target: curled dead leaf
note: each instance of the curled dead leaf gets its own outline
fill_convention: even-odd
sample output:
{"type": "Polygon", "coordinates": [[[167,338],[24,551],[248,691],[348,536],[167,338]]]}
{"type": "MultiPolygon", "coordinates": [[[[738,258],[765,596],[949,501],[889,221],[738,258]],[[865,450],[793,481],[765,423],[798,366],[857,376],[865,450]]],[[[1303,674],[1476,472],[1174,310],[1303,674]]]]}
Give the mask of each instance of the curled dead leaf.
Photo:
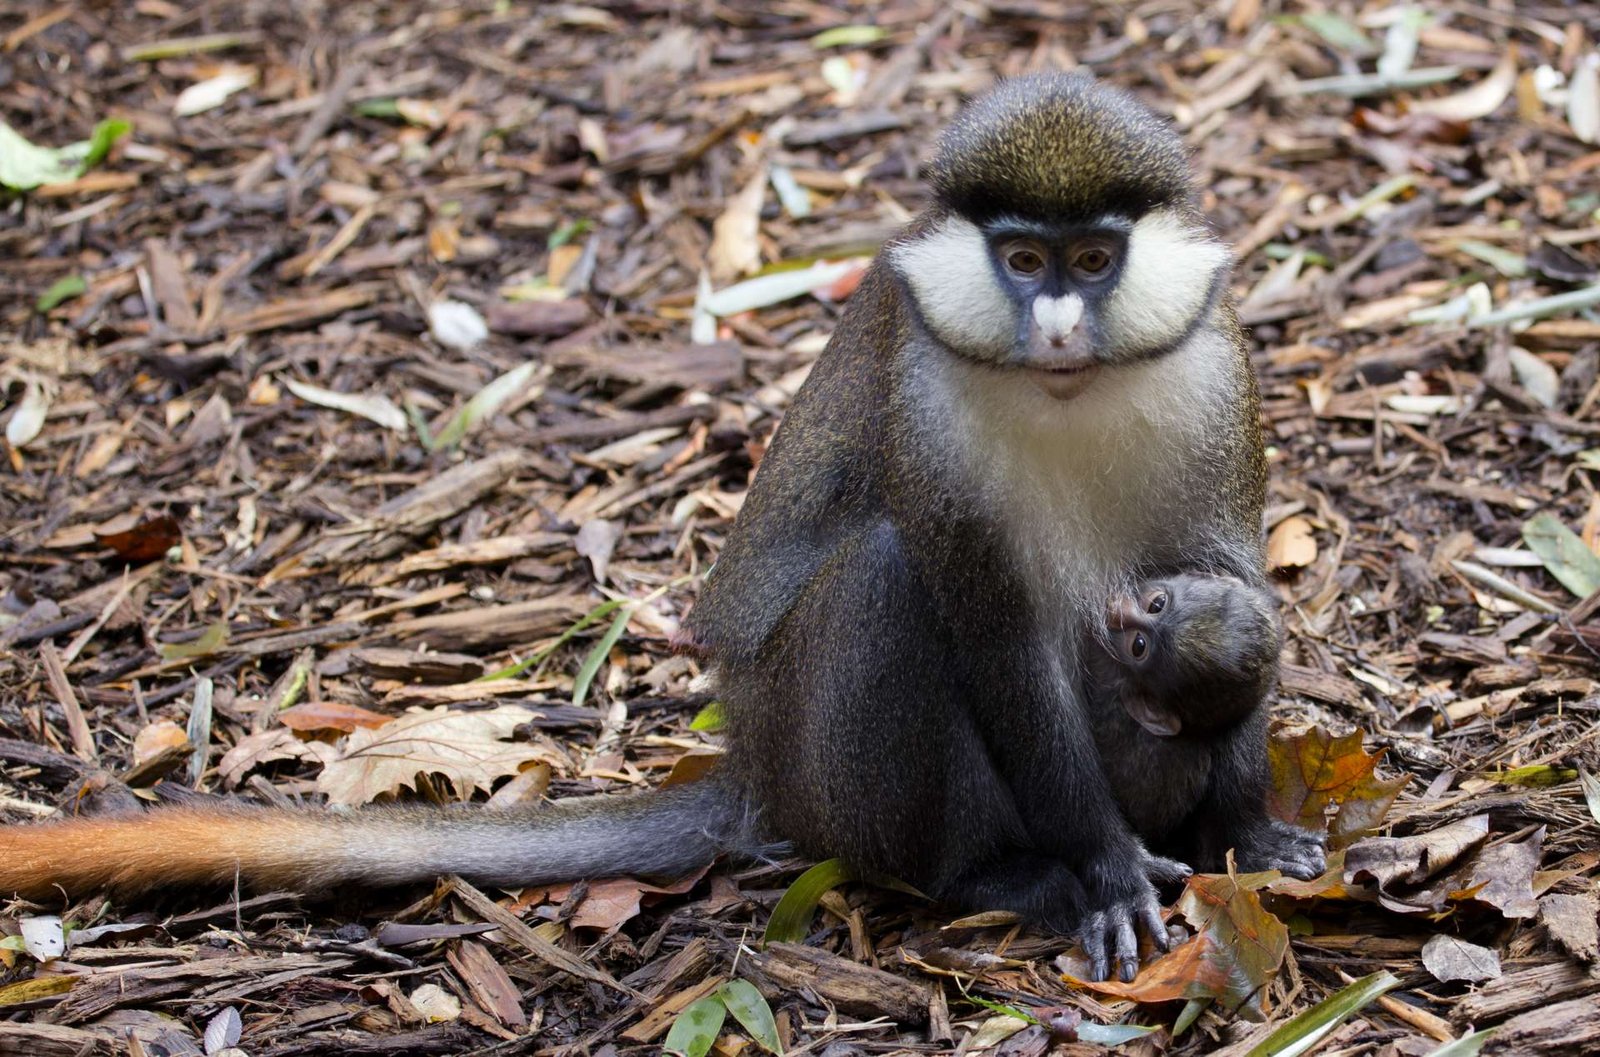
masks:
{"type": "Polygon", "coordinates": [[[1313,563],[1317,557],[1318,549],[1311,523],[1303,517],[1291,516],[1276,525],[1267,539],[1269,566],[1275,571],[1286,571],[1303,568],[1313,563]]]}

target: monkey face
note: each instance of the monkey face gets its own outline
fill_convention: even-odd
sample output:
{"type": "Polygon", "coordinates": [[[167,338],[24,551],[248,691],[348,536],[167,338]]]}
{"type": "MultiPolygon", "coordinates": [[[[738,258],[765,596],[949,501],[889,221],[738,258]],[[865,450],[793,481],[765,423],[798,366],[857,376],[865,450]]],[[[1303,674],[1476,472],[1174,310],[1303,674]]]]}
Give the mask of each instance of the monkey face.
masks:
{"type": "Polygon", "coordinates": [[[1249,693],[1266,674],[1277,647],[1277,625],[1272,613],[1261,610],[1256,593],[1240,582],[1226,577],[1187,575],[1148,583],[1137,595],[1114,598],[1108,608],[1109,650],[1121,669],[1121,698],[1126,712],[1149,733],[1165,736],[1224,728],[1243,719],[1260,693],[1249,693]]]}

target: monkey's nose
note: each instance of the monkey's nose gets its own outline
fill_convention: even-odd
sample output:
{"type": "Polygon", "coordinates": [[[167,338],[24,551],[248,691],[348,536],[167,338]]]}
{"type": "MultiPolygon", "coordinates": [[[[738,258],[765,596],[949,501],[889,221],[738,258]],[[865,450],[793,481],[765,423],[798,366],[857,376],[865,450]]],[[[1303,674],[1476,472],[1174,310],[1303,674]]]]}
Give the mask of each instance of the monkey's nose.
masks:
{"type": "Polygon", "coordinates": [[[1129,628],[1143,629],[1147,627],[1145,614],[1134,598],[1125,596],[1113,599],[1108,603],[1107,620],[1110,627],[1117,630],[1129,628]]]}

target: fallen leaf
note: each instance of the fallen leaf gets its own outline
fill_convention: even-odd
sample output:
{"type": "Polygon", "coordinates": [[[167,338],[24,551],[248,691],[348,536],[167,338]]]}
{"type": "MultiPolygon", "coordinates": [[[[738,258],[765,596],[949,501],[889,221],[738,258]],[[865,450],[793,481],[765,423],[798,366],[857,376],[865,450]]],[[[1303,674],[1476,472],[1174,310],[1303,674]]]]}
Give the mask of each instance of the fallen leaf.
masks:
{"type": "Polygon", "coordinates": [[[597,583],[605,584],[611,558],[623,531],[621,523],[602,519],[592,519],[585,522],[579,529],[575,537],[574,546],[577,553],[588,560],[597,583]]]}
{"type": "Polygon", "coordinates": [[[1499,956],[1494,950],[1447,935],[1440,934],[1432,937],[1422,946],[1421,957],[1425,968],[1440,982],[1461,981],[1475,983],[1500,978],[1501,970],[1499,956]]]}
{"type": "Polygon", "coordinates": [[[1141,967],[1134,981],[1126,984],[1116,980],[1092,981],[1085,979],[1086,967],[1076,972],[1064,972],[1063,977],[1069,985],[1098,994],[1149,1004],[1192,999],[1212,999],[1227,987],[1228,967],[1212,936],[1200,934],[1141,967]]]}
{"type": "Polygon", "coordinates": [[[221,620],[207,626],[198,637],[186,642],[161,644],[159,650],[164,661],[179,661],[209,656],[215,653],[226,644],[228,637],[228,625],[221,620]]]}
{"type": "Polygon", "coordinates": [[[1541,827],[1523,841],[1502,843],[1486,848],[1477,855],[1466,888],[1472,899],[1496,907],[1504,917],[1514,919],[1531,919],[1537,915],[1538,907],[1533,890],[1534,875],[1541,857],[1545,828],[1541,827]]]}
{"type": "Polygon", "coordinates": [[[1318,549],[1311,523],[1303,517],[1291,516],[1280,522],[1269,535],[1267,546],[1269,565],[1275,572],[1303,568],[1312,564],[1317,557],[1318,549]]]}
{"type": "Polygon", "coordinates": [[[1600,558],[1583,543],[1582,539],[1553,514],[1543,511],[1528,520],[1522,527],[1523,538],[1540,559],[1552,576],[1577,597],[1584,598],[1600,589],[1600,558]]]}
{"type": "Polygon", "coordinates": [[[294,731],[338,730],[348,733],[360,728],[374,729],[389,723],[395,717],[356,706],[330,701],[317,701],[293,706],[277,713],[277,717],[284,727],[294,731]]]}
{"type": "Polygon", "coordinates": [[[236,1045],[239,1041],[242,1033],[242,1022],[236,1007],[226,1006],[208,1021],[203,1038],[206,1054],[210,1057],[236,1045]]]}
{"type": "Polygon", "coordinates": [[[567,762],[553,758],[550,749],[535,743],[512,743],[502,740],[535,714],[518,706],[502,706],[488,711],[458,712],[445,707],[412,711],[378,728],[354,730],[336,749],[317,778],[317,787],[335,804],[358,805],[405,788],[414,789],[419,774],[440,774],[449,780],[460,798],[465,799],[478,790],[488,791],[494,780],[517,773],[524,764],[542,760],[561,766],[567,762]]]}
{"type": "Polygon", "coordinates": [[[1269,743],[1269,762],[1273,778],[1268,808],[1275,817],[1313,831],[1330,833],[1330,846],[1335,849],[1348,845],[1357,835],[1376,828],[1410,777],[1406,774],[1389,780],[1376,777],[1375,769],[1385,753],[1369,755],[1363,750],[1360,730],[1335,738],[1319,726],[1298,734],[1274,736],[1269,743]],[[1326,818],[1330,804],[1338,809],[1330,823],[1326,818]]]}
{"type": "Polygon", "coordinates": [[[1218,949],[1217,958],[1225,969],[1225,984],[1215,995],[1222,1006],[1230,1011],[1246,1008],[1263,1015],[1264,990],[1282,964],[1289,945],[1288,930],[1279,919],[1264,908],[1257,892],[1248,887],[1242,878],[1231,874],[1191,876],[1175,908],[1199,934],[1209,936],[1218,949]]]}
{"type": "Polygon", "coordinates": [[[723,282],[754,273],[761,265],[759,222],[768,177],[765,164],[759,166],[748,182],[728,200],[723,212],[714,222],[712,243],[708,252],[708,266],[714,281],[723,282]]]}
{"type": "Polygon", "coordinates": [[[94,529],[94,538],[101,545],[109,548],[127,562],[146,562],[164,557],[169,550],[180,543],[182,538],[179,522],[172,515],[163,514],[150,517],[139,518],[132,516],[114,519],[94,529]]]}
{"type": "Polygon", "coordinates": [[[1471,817],[1434,830],[1402,838],[1374,837],[1359,841],[1349,847],[1345,854],[1345,884],[1374,881],[1380,889],[1399,884],[1418,884],[1443,873],[1483,846],[1489,835],[1489,816],[1485,814],[1471,817]]]}
{"type": "Polygon", "coordinates": [[[159,720],[144,727],[135,735],[132,754],[133,762],[136,767],[157,757],[170,750],[186,750],[190,747],[188,737],[183,727],[170,720],[159,720]]]}
{"type": "Polygon", "coordinates": [[[1600,143],[1600,52],[1591,52],[1580,59],[1574,69],[1568,96],[1567,110],[1568,122],[1577,138],[1585,143],[1593,144],[1600,143]]]}
{"type": "Polygon", "coordinates": [[[404,412],[385,396],[376,393],[360,394],[341,393],[289,378],[284,381],[285,386],[299,398],[313,404],[358,415],[388,429],[398,432],[405,432],[408,423],[404,412]]]}
{"type": "Polygon", "coordinates": [[[1494,112],[1509,96],[1516,83],[1517,73],[1515,52],[1507,51],[1492,70],[1475,84],[1460,92],[1442,97],[1415,101],[1410,106],[1411,112],[1426,114],[1448,120],[1466,122],[1485,117],[1494,112]]]}
{"type": "Polygon", "coordinates": [[[63,919],[56,915],[40,915],[21,918],[18,924],[27,952],[38,961],[45,962],[60,957],[66,949],[63,919]]]}
{"type": "Polygon", "coordinates": [[[20,449],[36,438],[42,429],[50,406],[50,393],[46,387],[29,380],[22,399],[17,405],[7,423],[6,432],[7,443],[14,449],[20,449]]]}
{"type": "Polygon", "coordinates": [[[429,1023],[449,1022],[458,1019],[461,1014],[460,1000],[437,985],[429,983],[421,985],[408,996],[408,1000],[425,1019],[429,1023]]]}
{"type": "Polygon", "coordinates": [[[289,729],[279,727],[247,735],[241,739],[219,760],[218,771],[227,786],[234,787],[240,784],[246,775],[258,768],[272,762],[305,757],[312,752],[308,744],[297,739],[289,729]]]}
{"type": "Polygon", "coordinates": [[[255,68],[240,66],[225,66],[216,75],[187,87],[178,96],[174,103],[173,111],[176,116],[183,117],[196,115],[220,106],[232,95],[255,84],[258,76],[255,68]]]}
{"type": "Polygon", "coordinates": [[[482,316],[471,306],[461,302],[446,300],[432,302],[427,311],[430,331],[441,344],[453,349],[468,350],[486,340],[489,334],[489,329],[482,316]]]}

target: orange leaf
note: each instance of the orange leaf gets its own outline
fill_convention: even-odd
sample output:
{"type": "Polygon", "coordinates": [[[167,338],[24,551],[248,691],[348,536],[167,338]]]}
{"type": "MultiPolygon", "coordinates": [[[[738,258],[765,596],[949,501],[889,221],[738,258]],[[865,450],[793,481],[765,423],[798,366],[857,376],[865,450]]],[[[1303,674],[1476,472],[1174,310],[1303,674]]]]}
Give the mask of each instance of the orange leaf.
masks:
{"type": "Polygon", "coordinates": [[[1280,968],[1288,949],[1290,935],[1281,921],[1265,909],[1258,894],[1231,874],[1191,876],[1176,908],[1201,934],[1209,937],[1218,950],[1214,961],[1224,969],[1224,983],[1214,994],[1222,1005],[1231,1012],[1247,1005],[1260,1013],[1265,988],[1280,968]]]}
{"type": "Polygon", "coordinates": [[[1103,995],[1144,1003],[1157,1003],[1195,998],[1212,998],[1223,992],[1227,977],[1227,967],[1211,937],[1202,933],[1142,967],[1132,983],[1123,983],[1117,980],[1088,981],[1066,972],[1062,977],[1069,985],[1103,995]]]}
{"type": "Polygon", "coordinates": [[[1274,781],[1268,808],[1276,818],[1316,831],[1328,830],[1332,848],[1343,847],[1361,833],[1376,828],[1409,778],[1408,774],[1389,780],[1377,778],[1374,770],[1384,754],[1365,754],[1360,730],[1336,739],[1320,727],[1299,734],[1274,737],[1269,744],[1269,759],[1274,781]],[[1325,823],[1327,806],[1336,804],[1340,810],[1330,826],[1325,823]]]}
{"type": "Polygon", "coordinates": [[[358,728],[378,728],[389,722],[394,717],[355,706],[329,701],[316,701],[294,706],[278,713],[278,718],[285,727],[297,731],[337,730],[349,733],[358,728]]]}
{"type": "Polygon", "coordinates": [[[112,550],[121,558],[130,562],[144,562],[160,558],[181,541],[181,531],[178,521],[170,515],[163,514],[139,520],[118,517],[94,530],[95,541],[112,550]]]}
{"type": "Polygon", "coordinates": [[[1311,523],[1303,517],[1293,516],[1283,520],[1269,534],[1267,546],[1269,565],[1275,572],[1303,568],[1312,564],[1317,557],[1318,549],[1311,523]]]}

